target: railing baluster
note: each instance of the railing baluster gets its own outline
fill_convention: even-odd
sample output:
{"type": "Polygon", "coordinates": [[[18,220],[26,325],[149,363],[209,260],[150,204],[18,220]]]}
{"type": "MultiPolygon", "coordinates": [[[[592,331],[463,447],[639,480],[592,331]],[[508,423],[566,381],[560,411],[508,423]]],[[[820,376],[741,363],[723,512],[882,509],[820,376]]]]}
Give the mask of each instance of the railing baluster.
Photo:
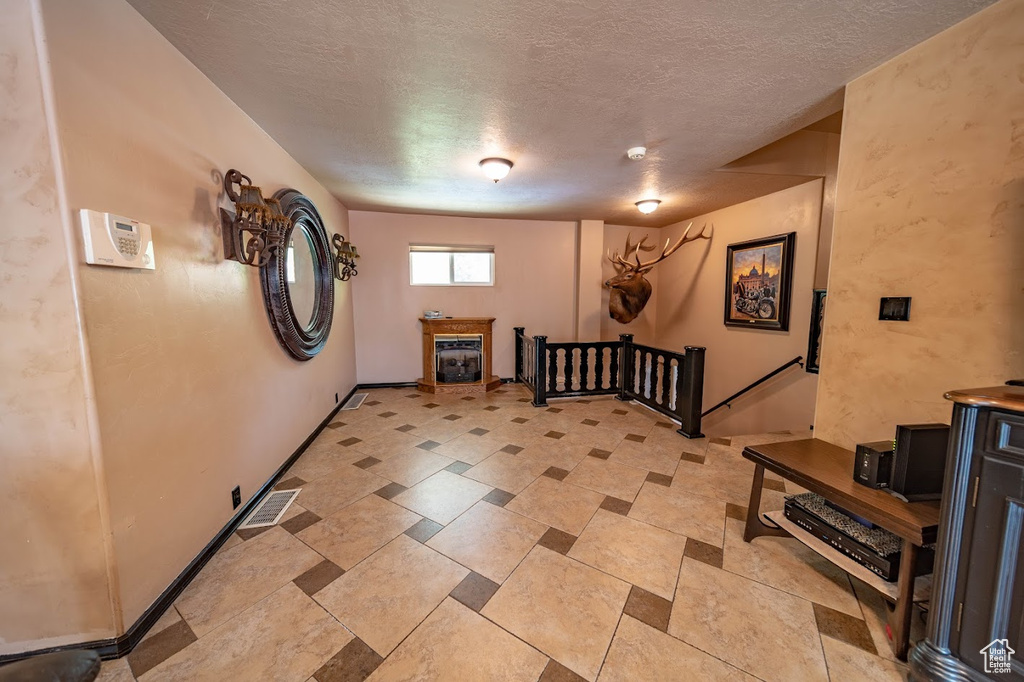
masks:
{"type": "Polygon", "coordinates": [[[623,349],[621,347],[610,347],[609,377],[609,388],[618,391],[620,388],[620,355],[623,349]]]}
{"type": "Polygon", "coordinates": [[[595,348],[595,367],[594,371],[595,381],[595,390],[602,390],[606,388],[605,383],[605,377],[604,373],[605,367],[605,346],[599,346],[595,348]]]}
{"type": "Polygon", "coordinates": [[[579,372],[579,382],[581,391],[585,391],[590,389],[588,384],[589,376],[590,348],[584,345],[581,349],[579,372]]]}
{"type": "Polygon", "coordinates": [[[551,349],[548,354],[549,365],[548,370],[549,394],[553,394],[558,392],[557,385],[558,375],[557,371],[558,349],[551,349]]]}
{"type": "Polygon", "coordinates": [[[658,403],[667,409],[670,402],[671,357],[663,353],[661,367],[661,398],[658,403]]]}
{"type": "Polygon", "coordinates": [[[570,348],[565,350],[565,369],[564,373],[565,379],[565,388],[566,392],[574,390],[573,383],[575,349],[570,348]]]}

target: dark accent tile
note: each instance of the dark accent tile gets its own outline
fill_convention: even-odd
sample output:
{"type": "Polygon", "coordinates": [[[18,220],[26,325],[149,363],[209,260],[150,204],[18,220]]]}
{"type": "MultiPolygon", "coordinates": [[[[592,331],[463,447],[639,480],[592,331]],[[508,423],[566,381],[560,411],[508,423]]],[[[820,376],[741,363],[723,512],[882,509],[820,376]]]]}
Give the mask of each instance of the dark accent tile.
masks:
{"type": "Polygon", "coordinates": [[[423,397],[421,396],[423,395],[419,393],[416,393],[412,394],[407,394],[405,397],[410,399],[423,397]]]}
{"type": "Polygon", "coordinates": [[[433,409],[441,406],[439,404],[431,402],[426,404],[423,407],[430,409],[433,409]]]}
{"type": "Polygon", "coordinates": [[[533,401],[529,398],[520,398],[516,401],[521,402],[531,402],[533,401]]]}
{"type": "Polygon", "coordinates": [[[306,481],[296,476],[293,476],[289,478],[281,481],[274,487],[274,490],[287,490],[297,488],[305,485],[306,481]]]}
{"type": "Polygon", "coordinates": [[[512,422],[520,424],[526,423],[529,419],[522,417],[516,417],[511,420],[512,422]]]}
{"type": "Polygon", "coordinates": [[[332,562],[326,559],[294,579],[292,582],[310,597],[331,583],[346,572],[344,570],[332,562]]]}
{"type": "Polygon", "coordinates": [[[522,451],[524,448],[513,444],[509,444],[500,449],[504,452],[515,455],[522,451]]]}
{"type": "Polygon", "coordinates": [[[473,401],[477,399],[473,396],[465,396],[461,399],[464,401],[473,401]]]}
{"type": "Polygon", "coordinates": [[[672,422],[658,421],[655,425],[656,427],[667,428],[675,428],[676,424],[672,422]]]}
{"type": "Polygon", "coordinates": [[[705,464],[705,456],[691,453],[687,452],[683,452],[680,457],[681,460],[687,461],[699,464],[705,464]]]}
{"type": "Polygon", "coordinates": [[[599,508],[624,516],[626,516],[632,507],[632,503],[610,496],[606,496],[599,508]]]}
{"type": "Polygon", "coordinates": [[[457,414],[449,414],[444,417],[445,420],[451,421],[455,421],[462,418],[462,416],[457,414]]]}
{"type": "Polygon", "coordinates": [[[272,526],[249,529],[240,529],[235,532],[243,541],[247,541],[269,530],[272,526]]]}
{"type": "Polygon", "coordinates": [[[673,478],[674,477],[654,472],[649,472],[645,480],[649,482],[667,487],[671,485],[673,478]]]}
{"type": "Polygon", "coordinates": [[[496,488],[482,498],[485,501],[500,507],[503,507],[516,496],[513,494],[496,488]]]}
{"type": "Polygon", "coordinates": [[[562,468],[551,466],[541,475],[560,481],[564,480],[569,473],[569,471],[562,468]]]}
{"type": "Polygon", "coordinates": [[[877,651],[867,625],[865,621],[822,605],[812,602],[816,623],[820,633],[852,645],[877,656],[877,651]]]}
{"type": "Polygon", "coordinates": [[[380,665],[384,659],[358,638],[354,638],[317,671],[312,676],[319,682],[361,682],[369,677],[380,665]]]}
{"type": "Polygon", "coordinates": [[[381,401],[375,400],[368,400],[363,403],[363,404],[367,406],[375,406],[381,404],[381,401]]]}
{"type": "Polygon", "coordinates": [[[488,429],[478,427],[473,429],[468,432],[473,435],[481,436],[490,433],[488,429]]]}
{"type": "Polygon", "coordinates": [[[414,425],[406,424],[403,425],[398,427],[397,426],[395,430],[402,432],[410,432],[416,428],[414,425]]]}
{"type": "Polygon", "coordinates": [[[785,486],[783,481],[765,478],[763,481],[763,488],[766,489],[781,492],[785,492],[785,486]]]}
{"type": "Polygon", "coordinates": [[[543,435],[547,437],[557,440],[562,438],[565,434],[561,432],[555,431],[550,431],[543,435]]]}
{"type": "Polygon", "coordinates": [[[708,441],[712,444],[717,444],[721,445],[730,446],[731,444],[731,438],[717,437],[713,438],[708,441]]]}
{"type": "Polygon", "coordinates": [[[430,440],[428,440],[421,443],[416,446],[417,448],[429,451],[441,445],[441,443],[430,440]]]}
{"type": "Polygon", "coordinates": [[[198,639],[186,622],[182,620],[161,631],[137,645],[127,657],[129,665],[134,676],[138,677],[150,670],[198,639]]]}
{"type": "Polygon", "coordinates": [[[549,528],[539,540],[537,544],[541,546],[564,555],[567,554],[575,542],[578,537],[555,528],[549,528]]]}
{"type": "Polygon", "coordinates": [[[394,416],[398,413],[390,411],[386,411],[381,413],[380,413],[376,416],[383,418],[389,418],[394,416]]]}
{"type": "Polygon", "coordinates": [[[347,447],[354,445],[358,443],[362,442],[361,439],[355,437],[351,437],[341,441],[337,444],[347,447]]]}
{"type": "Polygon", "coordinates": [[[491,412],[496,411],[500,409],[500,407],[492,405],[491,405],[484,408],[485,411],[489,411],[491,412]]]}
{"type": "Polygon", "coordinates": [[[408,489],[406,487],[398,483],[392,482],[375,491],[375,494],[384,499],[389,500],[408,489]]]}
{"type": "Polygon", "coordinates": [[[582,424],[590,426],[595,426],[599,424],[600,422],[596,420],[590,419],[589,418],[581,421],[582,424]]]}
{"type": "Polygon", "coordinates": [[[628,414],[628,411],[620,409],[617,408],[612,411],[612,414],[621,415],[619,416],[628,414]]]}
{"type": "Polygon", "coordinates": [[[541,676],[537,682],[585,682],[587,680],[553,659],[550,659],[541,676]]]}
{"type": "Polygon", "coordinates": [[[459,474],[463,473],[472,467],[472,465],[461,461],[456,461],[446,467],[445,466],[445,470],[455,474],[459,474]]]}
{"type": "Polygon", "coordinates": [[[339,421],[335,421],[337,422],[330,423],[327,427],[334,429],[342,428],[347,425],[345,422],[339,421]]]}
{"type": "Polygon", "coordinates": [[[624,613],[654,628],[667,633],[672,606],[672,602],[633,585],[623,611],[624,613]]]}
{"type": "Polygon", "coordinates": [[[646,437],[642,435],[629,433],[625,436],[625,440],[641,443],[645,443],[646,437]]]}
{"type": "Polygon", "coordinates": [[[546,411],[548,412],[557,414],[563,411],[563,408],[549,407],[546,411]]]}
{"type": "Polygon", "coordinates": [[[353,463],[352,465],[365,470],[382,461],[372,456],[369,456],[365,458],[353,463]]]}
{"type": "Polygon", "coordinates": [[[291,534],[295,534],[316,523],[322,519],[316,514],[308,510],[279,524],[280,526],[291,534]]]}
{"type": "Polygon", "coordinates": [[[427,518],[423,518],[404,532],[405,534],[415,540],[424,543],[444,528],[443,526],[427,518]]]}
{"type": "Polygon", "coordinates": [[[611,452],[601,449],[597,448],[593,448],[588,454],[588,456],[597,458],[603,460],[609,459],[611,452]]]}
{"type": "Polygon", "coordinates": [[[710,544],[699,541],[692,538],[687,538],[683,556],[691,558],[711,566],[721,569],[723,564],[723,549],[710,544]]]}
{"type": "Polygon", "coordinates": [[[471,571],[462,582],[450,592],[450,596],[474,611],[479,612],[499,588],[498,584],[481,575],[471,571]]]}
{"type": "Polygon", "coordinates": [[[746,506],[738,505],[734,503],[726,502],[726,517],[742,521],[746,520],[748,512],[748,508],[746,506]]]}

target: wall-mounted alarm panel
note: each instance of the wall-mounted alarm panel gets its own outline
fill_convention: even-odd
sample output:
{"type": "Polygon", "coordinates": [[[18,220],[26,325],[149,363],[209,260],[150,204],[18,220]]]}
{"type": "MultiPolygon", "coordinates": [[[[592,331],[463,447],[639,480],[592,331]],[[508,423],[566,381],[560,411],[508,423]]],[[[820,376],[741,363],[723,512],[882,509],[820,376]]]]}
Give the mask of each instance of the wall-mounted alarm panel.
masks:
{"type": "Polygon", "coordinates": [[[155,266],[153,246],[150,225],[109,213],[103,213],[81,208],[80,214],[86,262],[92,264],[154,270],[155,266]]]}

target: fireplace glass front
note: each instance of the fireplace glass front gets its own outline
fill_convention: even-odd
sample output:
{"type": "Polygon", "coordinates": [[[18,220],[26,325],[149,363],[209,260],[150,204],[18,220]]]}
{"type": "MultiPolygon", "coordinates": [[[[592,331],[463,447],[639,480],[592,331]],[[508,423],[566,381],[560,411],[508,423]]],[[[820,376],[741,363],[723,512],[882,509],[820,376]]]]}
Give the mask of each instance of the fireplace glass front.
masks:
{"type": "Polygon", "coordinates": [[[439,334],[434,336],[435,374],[437,383],[470,383],[482,381],[482,355],[483,335],[471,335],[439,334]]]}

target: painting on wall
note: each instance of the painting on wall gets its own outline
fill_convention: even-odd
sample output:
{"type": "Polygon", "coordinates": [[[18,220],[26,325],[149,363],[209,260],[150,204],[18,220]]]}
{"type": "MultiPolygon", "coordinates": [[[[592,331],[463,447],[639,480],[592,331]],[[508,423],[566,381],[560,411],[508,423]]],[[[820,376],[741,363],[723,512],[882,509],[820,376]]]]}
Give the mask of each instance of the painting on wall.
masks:
{"type": "Polygon", "coordinates": [[[796,232],[740,243],[730,244],[727,248],[726,281],[724,323],[729,326],[788,331],[796,232]]]}
{"type": "Polygon", "coordinates": [[[805,370],[810,373],[818,373],[820,363],[822,340],[823,322],[827,292],[823,289],[815,289],[813,293],[808,347],[805,365],[805,370]]]}

